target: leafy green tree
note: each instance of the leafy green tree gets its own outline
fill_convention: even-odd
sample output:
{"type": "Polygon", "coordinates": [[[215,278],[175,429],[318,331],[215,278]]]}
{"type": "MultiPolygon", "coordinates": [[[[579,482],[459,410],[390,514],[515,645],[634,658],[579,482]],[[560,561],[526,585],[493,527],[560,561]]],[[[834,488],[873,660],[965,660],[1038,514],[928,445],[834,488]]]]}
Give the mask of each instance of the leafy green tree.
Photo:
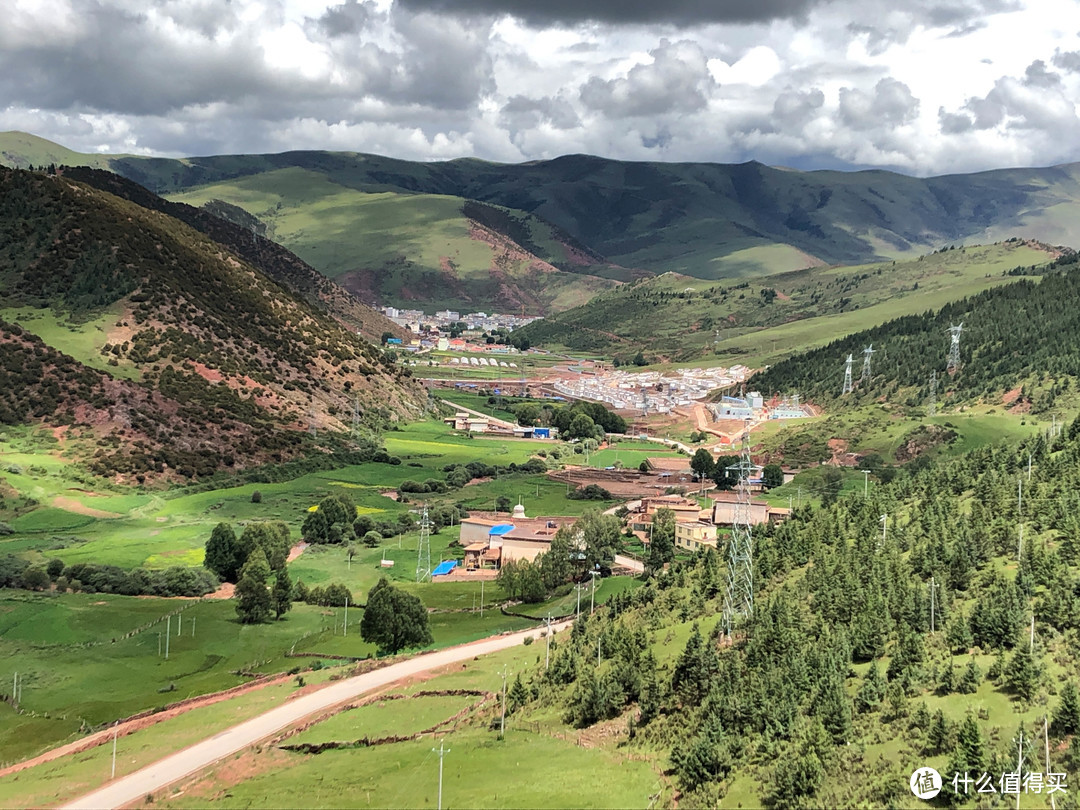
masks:
{"type": "Polygon", "coordinates": [[[219,523],[213,530],[205,548],[204,566],[223,580],[227,582],[236,582],[240,567],[245,560],[237,560],[240,551],[238,540],[231,525],[226,523],[219,523]]]}
{"type": "Polygon", "coordinates": [[[320,510],[307,513],[301,528],[301,534],[305,541],[314,544],[320,544],[329,542],[331,525],[324,512],[320,510]]]}
{"type": "Polygon", "coordinates": [[[48,588],[51,583],[49,576],[45,568],[40,566],[31,566],[22,573],[22,587],[29,590],[39,591],[48,588]]]}
{"type": "Polygon", "coordinates": [[[54,581],[61,575],[65,567],[63,561],[57,557],[49,560],[46,566],[46,571],[50,579],[54,581]]]}
{"type": "Polygon", "coordinates": [[[378,531],[372,530],[367,532],[363,536],[362,541],[366,547],[373,548],[378,547],[383,539],[383,536],[378,531]]]}
{"type": "Polygon", "coordinates": [[[271,593],[271,599],[276,619],[280,620],[283,615],[291,609],[293,598],[293,585],[286,567],[282,567],[277,573],[271,593]]]}
{"type": "MultiPolygon", "coordinates": [[[[1055,734],[1061,737],[1071,734],[1075,735],[1080,733],[1080,697],[1075,683],[1068,679],[1061,690],[1058,704],[1053,714],[1052,728],[1055,734]]],[[[1076,745],[1075,738],[1072,745],[1076,745]]]]}
{"type": "Polygon", "coordinates": [[[767,489],[775,488],[783,485],[784,481],[784,474],[781,465],[777,464],[764,465],[762,472],[762,480],[763,486],[767,489]]]}
{"type": "Polygon", "coordinates": [[[427,612],[420,599],[395,587],[386,578],[382,578],[369,592],[360,628],[361,638],[370,643],[374,643],[382,654],[393,654],[409,647],[422,646],[433,642],[427,612]]]}
{"type": "Polygon", "coordinates": [[[691,459],[690,466],[702,484],[706,478],[711,476],[716,464],[710,452],[704,448],[698,448],[691,459]]]}
{"type": "Polygon", "coordinates": [[[272,597],[266,586],[266,580],[270,573],[270,567],[261,548],[256,548],[251,554],[241,570],[234,594],[236,601],[236,613],[243,624],[253,624],[266,622],[270,616],[272,608],[272,597]]]}
{"type": "Polygon", "coordinates": [[[647,570],[651,573],[655,573],[661,570],[665,564],[673,562],[675,558],[674,538],[675,534],[675,515],[673,511],[665,507],[657,510],[654,514],[650,530],[650,538],[649,553],[646,562],[647,570]]]}
{"type": "Polygon", "coordinates": [[[537,557],[535,562],[539,565],[541,579],[546,590],[551,591],[570,580],[573,574],[573,564],[571,556],[573,528],[564,525],[556,531],[548,550],[537,557]]]}
{"type": "Polygon", "coordinates": [[[262,550],[272,571],[277,571],[285,566],[291,546],[288,526],[282,521],[262,521],[249,524],[245,529],[238,542],[239,554],[245,562],[257,547],[262,550]]]}
{"type": "Polygon", "coordinates": [[[590,570],[597,566],[610,567],[620,546],[621,523],[615,516],[601,513],[597,508],[585,513],[574,525],[575,534],[580,533],[584,543],[585,567],[590,570]]]}

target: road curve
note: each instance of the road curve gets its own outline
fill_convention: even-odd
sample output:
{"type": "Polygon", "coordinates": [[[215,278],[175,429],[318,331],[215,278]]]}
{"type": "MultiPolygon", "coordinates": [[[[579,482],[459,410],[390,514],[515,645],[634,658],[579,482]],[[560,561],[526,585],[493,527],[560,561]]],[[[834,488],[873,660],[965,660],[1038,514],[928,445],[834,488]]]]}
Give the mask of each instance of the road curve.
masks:
{"type": "MultiPolygon", "coordinates": [[[[64,810],[79,808],[119,808],[143,798],[271,735],[305,718],[403,678],[519,645],[527,637],[540,637],[543,629],[534,629],[491,638],[418,656],[375,671],[352,677],[291,701],[111,783],[64,806],[64,810]]],[[[555,632],[570,627],[570,621],[552,625],[555,632]]]]}

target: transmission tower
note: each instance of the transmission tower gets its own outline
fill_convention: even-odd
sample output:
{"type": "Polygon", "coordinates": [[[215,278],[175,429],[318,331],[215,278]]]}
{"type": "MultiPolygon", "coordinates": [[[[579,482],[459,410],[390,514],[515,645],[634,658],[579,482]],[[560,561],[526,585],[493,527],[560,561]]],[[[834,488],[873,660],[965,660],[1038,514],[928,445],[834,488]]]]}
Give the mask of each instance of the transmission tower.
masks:
{"type": "Polygon", "coordinates": [[[728,552],[728,579],[723,609],[722,620],[725,633],[730,639],[736,619],[750,615],[753,609],[753,548],[750,479],[761,468],[753,464],[750,454],[750,421],[747,419],[739,463],[726,469],[736,471],[738,475],[737,496],[728,552]]]}
{"type": "Polygon", "coordinates": [[[430,539],[430,522],[426,503],[423,508],[419,533],[418,556],[416,571],[416,582],[420,582],[429,577],[431,572],[430,539]]]}
{"type": "Polygon", "coordinates": [[[863,350],[864,358],[860,380],[860,382],[867,381],[871,378],[871,356],[874,352],[872,344],[863,350]]]}
{"type": "Polygon", "coordinates": [[[851,353],[847,357],[845,367],[845,372],[842,395],[851,393],[853,389],[852,380],[852,369],[853,357],[851,353]]]}
{"type": "Polygon", "coordinates": [[[649,400],[648,397],[647,389],[643,387],[641,391],[641,401],[642,417],[647,417],[648,415],[649,400]]]}
{"type": "Polygon", "coordinates": [[[948,361],[947,370],[950,374],[959,371],[961,365],[959,349],[959,344],[961,333],[963,329],[963,323],[957,326],[950,326],[949,330],[951,338],[948,361]]]}
{"type": "Polygon", "coordinates": [[[932,417],[936,415],[937,380],[936,375],[936,370],[933,370],[931,376],[929,386],[929,400],[927,409],[928,415],[932,417]]]}

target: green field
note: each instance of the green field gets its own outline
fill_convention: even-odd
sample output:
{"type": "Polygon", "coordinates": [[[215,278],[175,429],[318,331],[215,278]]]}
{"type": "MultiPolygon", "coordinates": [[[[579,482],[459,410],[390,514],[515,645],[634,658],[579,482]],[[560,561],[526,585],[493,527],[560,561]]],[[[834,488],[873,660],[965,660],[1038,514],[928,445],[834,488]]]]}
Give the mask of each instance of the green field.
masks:
{"type": "MultiPolygon", "coordinates": [[[[648,804],[648,797],[660,789],[661,779],[654,759],[609,743],[596,747],[580,747],[571,739],[557,737],[559,723],[545,716],[508,717],[506,738],[501,740],[486,726],[496,710],[491,706],[479,717],[454,731],[433,738],[372,748],[330,751],[314,756],[271,750],[243,756],[244,770],[253,777],[237,783],[228,767],[220,767],[166,795],[155,799],[155,804],[171,807],[203,807],[208,801],[228,807],[269,807],[301,801],[309,807],[418,807],[436,804],[438,758],[430,750],[441,741],[452,751],[444,758],[443,797],[445,807],[637,807],[648,804]],[[506,779],[506,765],[528,770],[528,779],[506,779]]],[[[512,678],[517,672],[543,666],[543,646],[535,645],[492,654],[400,692],[467,688],[498,692],[504,665],[512,678]]],[[[368,718],[380,728],[410,728],[439,714],[423,705],[434,698],[419,698],[350,711],[315,726],[289,742],[343,738],[357,721],[352,716],[368,718]]],[[[453,705],[445,706],[443,718],[452,713],[453,705]]]]}

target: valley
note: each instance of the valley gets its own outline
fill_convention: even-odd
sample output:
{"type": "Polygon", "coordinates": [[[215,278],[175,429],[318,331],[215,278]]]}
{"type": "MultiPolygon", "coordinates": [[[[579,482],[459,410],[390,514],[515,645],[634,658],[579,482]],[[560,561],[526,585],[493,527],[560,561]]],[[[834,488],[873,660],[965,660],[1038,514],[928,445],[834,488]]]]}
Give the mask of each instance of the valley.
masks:
{"type": "MultiPolygon", "coordinates": [[[[117,778],[252,719],[400,662],[410,673],[293,719],[292,727],[171,784],[159,779],[147,799],[164,806],[426,806],[442,790],[449,806],[910,806],[912,770],[985,773],[1077,773],[1080,568],[1075,511],[1080,452],[1076,252],[1054,239],[1021,235],[1020,191],[971,211],[985,177],[951,181],[948,218],[929,234],[913,212],[945,181],[874,176],[874,188],[899,209],[886,230],[860,230],[829,206],[862,198],[863,173],[782,173],[759,165],[658,167],[576,157],[516,167],[470,161],[426,165],[340,152],[175,160],[118,157],[67,171],[0,170],[0,785],[0,807],[61,806],[113,782],[109,728],[119,721],[117,778]],[[547,316],[519,329],[405,326],[366,306],[378,302],[476,310],[493,305],[547,316]],[[663,207],[675,181],[711,218],[663,207]],[[482,656],[457,648],[485,639],[505,648],[482,656]],[[87,748],[28,763],[61,744],[87,748]],[[948,329],[964,323],[953,363],[948,329]],[[425,667],[438,650],[459,663],[425,667]]],[[[2,150],[8,163],[72,156],[9,137],[2,150]]],[[[1048,795],[1029,793],[1019,806],[1044,807],[1048,795]]],[[[951,806],[977,806],[976,797],[952,795],[951,806]]]]}

